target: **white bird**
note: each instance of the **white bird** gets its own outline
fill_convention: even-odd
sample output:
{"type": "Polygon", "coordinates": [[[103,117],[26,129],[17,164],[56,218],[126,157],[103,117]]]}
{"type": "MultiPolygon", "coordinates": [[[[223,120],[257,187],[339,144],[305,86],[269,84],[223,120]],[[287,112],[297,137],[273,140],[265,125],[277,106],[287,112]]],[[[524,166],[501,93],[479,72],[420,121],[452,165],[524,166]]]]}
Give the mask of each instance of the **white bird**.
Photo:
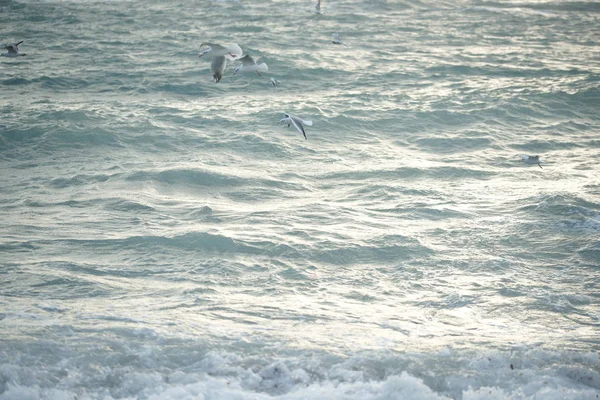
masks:
{"type": "Polygon", "coordinates": [[[338,33],[334,33],[332,36],[332,43],[338,45],[343,45],[347,47],[347,44],[344,43],[340,38],[340,37],[338,33]]]}
{"type": "Polygon", "coordinates": [[[227,63],[227,59],[234,60],[238,58],[244,53],[238,44],[233,44],[227,47],[218,44],[210,43],[202,43],[201,46],[207,46],[209,47],[199,54],[199,58],[209,53],[212,54],[213,58],[211,64],[211,73],[215,82],[218,83],[221,79],[224,73],[227,63]]]}
{"type": "Polygon", "coordinates": [[[9,57],[27,56],[26,55],[26,54],[19,53],[18,45],[19,46],[24,41],[21,41],[16,43],[10,44],[4,46],[8,51],[8,52],[0,54],[0,56],[9,57]]]}
{"type": "Polygon", "coordinates": [[[280,123],[283,122],[287,123],[287,124],[289,128],[292,124],[298,132],[303,134],[304,138],[307,139],[307,138],[303,125],[312,126],[313,122],[311,121],[303,120],[297,117],[287,113],[284,113],[284,118],[279,121],[280,123]]]}
{"type": "Polygon", "coordinates": [[[259,76],[263,76],[259,72],[268,72],[268,67],[265,63],[257,64],[253,58],[247,54],[239,59],[237,59],[243,63],[235,69],[233,76],[238,72],[256,72],[259,76]]]}
{"type": "Polygon", "coordinates": [[[280,82],[280,81],[272,77],[270,78],[270,82],[274,87],[277,86],[280,82]]]}
{"type": "Polygon", "coordinates": [[[527,155],[524,154],[520,155],[522,161],[527,164],[533,165],[537,164],[540,168],[542,168],[541,163],[543,163],[542,159],[541,161],[539,155],[527,155]]]}

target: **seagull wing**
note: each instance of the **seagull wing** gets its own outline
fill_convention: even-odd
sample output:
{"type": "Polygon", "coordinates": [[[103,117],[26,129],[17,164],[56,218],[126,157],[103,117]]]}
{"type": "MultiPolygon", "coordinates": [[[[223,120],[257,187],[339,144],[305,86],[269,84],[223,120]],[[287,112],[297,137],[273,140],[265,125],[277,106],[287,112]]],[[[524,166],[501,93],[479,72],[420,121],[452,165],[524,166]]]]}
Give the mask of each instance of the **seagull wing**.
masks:
{"type": "Polygon", "coordinates": [[[226,49],[229,55],[232,59],[238,59],[243,55],[243,51],[239,45],[235,43],[226,48],[226,49]]]}
{"type": "Polygon", "coordinates": [[[5,45],[5,49],[7,49],[9,53],[17,54],[18,52],[18,46],[24,41],[21,41],[16,43],[5,45]]]}
{"type": "Polygon", "coordinates": [[[255,61],[250,55],[246,54],[245,56],[238,59],[238,61],[242,62],[243,65],[247,66],[256,65],[256,63],[255,61]]]}
{"type": "Polygon", "coordinates": [[[294,116],[290,115],[289,117],[292,123],[298,132],[303,134],[306,140],[307,139],[305,131],[302,124],[302,120],[294,116]]]}
{"type": "Polygon", "coordinates": [[[213,51],[216,51],[225,50],[225,47],[221,45],[212,43],[205,42],[200,45],[202,46],[206,46],[210,47],[213,51]]]}

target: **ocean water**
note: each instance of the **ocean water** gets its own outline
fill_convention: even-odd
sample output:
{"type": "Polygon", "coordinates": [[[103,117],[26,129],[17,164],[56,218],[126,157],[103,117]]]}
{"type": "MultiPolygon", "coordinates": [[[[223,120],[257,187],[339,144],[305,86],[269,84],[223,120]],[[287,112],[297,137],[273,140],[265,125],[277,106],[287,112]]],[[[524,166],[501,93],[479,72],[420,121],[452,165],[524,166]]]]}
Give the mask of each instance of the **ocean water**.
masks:
{"type": "Polygon", "coordinates": [[[1,0],[1,43],[24,41],[19,50],[28,56],[0,60],[0,400],[175,399],[429,399],[444,400],[599,399],[600,385],[600,3],[592,1],[322,0],[322,14],[314,14],[311,0],[176,1],[1,0]],[[267,74],[232,74],[237,62],[230,62],[221,83],[211,82],[210,57],[199,58],[203,42],[238,43],[246,52],[268,64],[267,74]],[[306,129],[308,139],[279,122],[285,111],[315,122],[306,129]],[[543,168],[522,163],[518,154],[541,154],[543,168]],[[330,43],[336,31],[348,47],[330,43]]]}

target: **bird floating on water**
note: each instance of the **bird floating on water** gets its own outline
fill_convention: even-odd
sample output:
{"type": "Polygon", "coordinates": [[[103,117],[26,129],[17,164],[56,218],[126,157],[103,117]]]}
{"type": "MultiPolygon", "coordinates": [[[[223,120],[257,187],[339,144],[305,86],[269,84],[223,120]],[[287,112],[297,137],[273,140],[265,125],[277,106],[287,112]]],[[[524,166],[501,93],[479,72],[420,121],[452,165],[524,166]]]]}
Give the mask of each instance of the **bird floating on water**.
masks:
{"type": "Polygon", "coordinates": [[[545,162],[541,160],[539,155],[527,155],[523,154],[521,155],[520,156],[522,161],[527,164],[533,165],[537,164],[540,168],[542,168],[541,163],[545,162]]]}
{"type": "Polygon", "coordinates": [[[20,41],[20,42],[5,45],[4,48],[9,51],[8,52],[0,54],[0,56],[8,57],[12,57],[25,56],[27,55],[23,53],[19,53],[18,45],[19,46],[24,41],[20,41]]]}
{"type": "Polygon", "coordinates": [[[238,72],[256,72],[260,76],[262,76],[260,72],[268,72],[268,66],[264,63],[257,64],[253,58],[247,54],[246,55],[238,59],[238,61],[242,61],[242,65],[238,66],[235,70],[233,76],[238,72]]]}
{"type": "Polygon", "coordinates": [[[347,47],[349,46],[341,40],[339,35],[338,33],[334,33],[332,36],[332,43],[338,45],[343,45],[347,47]]]}
{"type": "Polygon", "coordinates": [[[283,122],[287,123],[287,124],[289,128],[292,124],[298,132],[303,134],[304,138],[307,139],[307,138],[303,125],[312,126],[313,122],[307,120],[303,120],[297,117],[287,113],[284,113],[284,118],[279,121],[280,123],[283,122]]]}

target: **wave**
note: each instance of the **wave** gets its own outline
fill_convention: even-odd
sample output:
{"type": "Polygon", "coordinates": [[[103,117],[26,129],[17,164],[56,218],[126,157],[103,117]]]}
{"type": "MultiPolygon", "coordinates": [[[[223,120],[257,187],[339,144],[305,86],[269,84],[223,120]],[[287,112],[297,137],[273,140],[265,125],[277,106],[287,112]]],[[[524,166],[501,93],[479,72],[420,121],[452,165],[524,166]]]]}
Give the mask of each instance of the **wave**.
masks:
{"type": "Polygon", "coordinates": [[[587,78],[590,73],[590,70],[569,69],[532,68],[528,66],[514,67],[507,67],[492,65],[484,67],[465,65],[439,65],[432,67],[426,68],[426,73],[436,76],[472,76],[493,77],[528,78],[528,79],[541,78],[546,78],[570,76],[581,76],[587,78]]]}
{"type": "Polygon", "coordinates": [[[392,262],[401,263],[416,258],[426,257],[434,253],[431,250],[421,244],[417,239],[396,235],[386,235],[374,239],[364,243],[346,243],[342,246],[336,245],[329,243],[320,243],[318,247],[313,250],[308,251],[308,255],[318,261],[336,265],[373,264],[392,262]]]}
{"type": "Polygon", "coordinates": [[[370,170],[364,169],[352,171],[334,172],[329,172],[323,175],[318,176],[318,180],[329,181],[343,181],[346,185],[350,182],[363,181],[369,181],[374,183],[392,180],[396,181],[400,179],[417,179],[422,178],[445,179],[477,178],[482,179],[488,179],[494,176],[494,172],[481,169],[474,169],[466,167],[456,167],[441,166],[437,167],[422,168],[410,167],[401,167],[393,169],[372,169],[370,170]]]}
{"type": "Polygon", "coordinates": [[[124,177],[125,180],[139,182],[152,181],[165,184],[174,185],[182,185],[188,187],[211,187],[234,188],[239,187],[262,188],[267,188],[285,190],[303,191],[305,189],[302,185],[277,179],[273,179],[250,177],[246,178],[239,176],[200,169],[167,169],[169,170],[156,171],[152,172],[148,171],[141,171],[130,173],[124,177]]]}
{"type": "Polygon", "coordinates": [[[48,77],[50,76],[43,76],[29,79],[23,78],[10,78],[0,81],[1,85],[12,86],[17,86],[36,85],[42,88],[47,89],[66,90],[81,89],[90,86],[89,82],[83,79],[74,77],[64,76],[48,77]]]}
{"type": "Polygon", "coordinates": [[[583,12],[600,13],[600,4],[593,1],[574,1],[558,2],[554,1],[532,2],[516,2],[512,1],[508,2],[486,1],[475,0],[472,4],[476,6],[483,6],[493,8],[504,9],[525,8],[543,11],[547,10],[550,11],[562,11],[583,12]]]}
{"type": "MultiPolygon", "coordinates": [[[[118,335],[127,335],[131,339],[126,349],[100,348],[91,344],[87,356],[83,353],[76,358],[49,357],[46,363],[16,365],[6,361],[0,365],[0,392],[4,398],[33,398],[86,396],[93,398],[110,392],[111,398],[142,397],[151,399],[182,400],[210,397],[265,400],[276,398],[284,400],[321,399],[371,400],[393,398],[428,400],[473,399],[502,399],[517,398],[525,400],[542,399],[593,400],[600,391],[600,362],[596,353],[555,352],[533,349],[519,349],[509,352],[471,353],[448,349],[436,353],[392,352],[366,352],[348,357],[316,352],[308,357],[289,354],[278,359],[265,352],[258,353],[253,357],[244,357],[230,351],[217,350],[207,351],[198,346],[176,350],[164,344],[160,350],[161,335],[150,329],[128,328],[113,331],[118,335]],[[519,377],[528,376],[525,394],[519,377]],[[157,360],[167,360],[160,369],[153,367],[157,360]],[[98,358],[104,367],[97,369],[98,358]],[[127,352],[119,357],[116,351],[127,352]],[[72,372],[65,375],[65,368],[72,372]]],[[[65,345],[46,342],[35,346],[53,354],[70,354],[65,345]]],[[[21,344],[9,341],[13,348],[19,349],[21,344]]]]}

